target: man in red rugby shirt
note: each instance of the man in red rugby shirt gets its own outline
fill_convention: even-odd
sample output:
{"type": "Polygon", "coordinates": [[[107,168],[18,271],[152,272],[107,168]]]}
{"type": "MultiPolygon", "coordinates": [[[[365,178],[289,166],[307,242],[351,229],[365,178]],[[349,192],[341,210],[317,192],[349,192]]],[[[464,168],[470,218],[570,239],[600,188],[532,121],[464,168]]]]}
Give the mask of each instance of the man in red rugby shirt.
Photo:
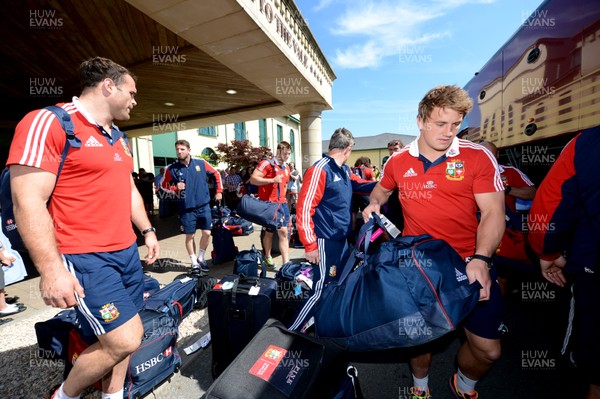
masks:
{"type": "Polygon", "coordinates": [[[78,70],[83,89],[79,98],[74,97],[72,102],[58,105],[70,114],[74,127],[75,136],[82,142],[79,148],[70,148],[58,179],[58,169],[67,138],[65,132],[52,112],[45,109],[29,112],[17,126],[7,162],[10,169],[15,218],[22,238],[40,275],[40,291],[45,303],[54,307],[65,308],[75,306],[84,331],[96,335],[99,340],[81,353],[63,384],[50,395],[55,399],[78,398],[86,387],[102,378],[103,399],[122,398],[124,381],[129,363],[129,355],[139,347],[144,329],[138,312],[143,305],[143,275],[132,222],[141,231],[148,249],[147,262],[152,263],[159,255],[159,246],[154,229],[149,222],[142,199],[132,179],[133,159],[126,136],[112,122],[116,120],[128,120],[132,109],[137,104],[135,76],[125,68],[106,58],[96,57],[83,62],[78,70]]]}
{"type": "MultiPolygon", "coordinates": [[[[472,107],[472,101],[464,90],[456,86],[438,86],[428,92],[419,104],[417,120],[420,134],[418,138],[389,159],[385,166],[383,178],[371,193],[370,204],[362,213],[366,220],[372,212],[378,213],[393,191],[397,187],[405,221],[403,235],[410,236],[428,234],[435,238],[446,240],[467,262],[467,275],[470,282],[477,280],[483,287],[480,292],[480,302],[464,323],[466,338],[458,353],[458,371],[450,380],[451,390],[455,397],[473,399],[479,397],[474,386],[500,356],[500,336],[503,330],[502,317],[502,301],[494,270],[490,271],[491,257],[498,246],[504,230],[504,187],[500,178],[496,159],[480,145],[456,138],[456,134],[463,119],[472,107]],[[481,213],[481,220],[476,219],[478,209],[481,213]]],[[[412,392],[414,398],[429,398],[428,374],[432,359],[431,353],[424,353],[410,360],[414,384],[412,392]]]]}

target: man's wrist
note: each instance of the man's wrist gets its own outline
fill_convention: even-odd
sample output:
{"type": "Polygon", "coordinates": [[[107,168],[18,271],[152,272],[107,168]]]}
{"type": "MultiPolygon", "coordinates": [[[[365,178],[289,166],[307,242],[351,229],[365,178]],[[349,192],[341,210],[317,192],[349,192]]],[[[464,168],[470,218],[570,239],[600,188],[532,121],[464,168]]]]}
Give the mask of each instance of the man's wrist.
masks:
{"type": "Polygon", "coordinates": [[[489,265],[487,266],[492,266],[492,262],[493,262],[492,258],[484,255],[479,254],[475,254],[471,256],[468,262],[469,262],[475,259],[483,261],[489,265]]]}
{"type": "Polygon", "coordinates": [[[508,185],[505,188],[505,194],[509,194],[512,189],[512,187],[508,185]]]}
{"type": "Polygon", "coordinates": [[[156,228],[155,227],[151,227],[149,228],[148,228],[142,231],[141,234],[144,236],[149,233],[154,232],[154,233],[156,232],[156,228]]]}

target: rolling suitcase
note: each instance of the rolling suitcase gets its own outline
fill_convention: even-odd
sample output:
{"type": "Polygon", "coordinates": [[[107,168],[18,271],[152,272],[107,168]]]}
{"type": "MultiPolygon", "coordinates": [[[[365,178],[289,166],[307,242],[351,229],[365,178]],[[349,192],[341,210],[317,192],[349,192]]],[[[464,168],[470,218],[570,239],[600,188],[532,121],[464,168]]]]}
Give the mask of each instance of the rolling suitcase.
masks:
{"type": "Polygon", "coordinates": [[[205,399],[298,399],[303,398],[334,399],[358,399],[363,397],[356,376],[356,369],[352,366],[347,366],[339,347],[328,344],[318,338],[295,332],[290,332],[277,320],[269,319],[264,326],[207,391],[205,399]]]}
{"type": "Polygon", "coordinates": [[[212,344],[212,375],[216,378],[242,350],[261,328],[271,315],[276,297],[277,285],[276,281],[272,279],[231,275],[223,278],[208,294],[208,313],[212,344]]]}
{"type": "Polygon", "coordinates": [[[228,229],[224,227],[221,221],[217,221],[217,223],[213,225],[212,232],[212,236],[213,250],[211,254],[212,264],[215,265],[234,260],[238,253],[238,249],[234,243],[232,234],[228,229]]]}

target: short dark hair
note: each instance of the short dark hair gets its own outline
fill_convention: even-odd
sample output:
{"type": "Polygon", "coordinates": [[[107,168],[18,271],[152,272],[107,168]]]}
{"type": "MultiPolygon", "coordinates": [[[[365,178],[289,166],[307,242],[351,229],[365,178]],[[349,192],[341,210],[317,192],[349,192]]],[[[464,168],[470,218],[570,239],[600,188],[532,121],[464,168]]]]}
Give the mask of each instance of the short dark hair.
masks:
{"type": "Polygon", "coordinates": [[[280,141],[277,146],[277,150],[286,149],[287,149],[291,150],[291,146],[289,142],[285,141],[280,141]]]}
{"type": "Polygon", "coordinates": [[[96,86],[106,78],[111,78],[117,86],[121,84],[125,75],[129,75],[136,82],[137,78],[131,71],[109,59],[101,57],[94,57],[85,61],[80,64],[79,71],[80,82],[82,90],[96,86]]]}
{"type": "Polygon", "coordinates": [[[177,147],[179,145],[183,145],[190,149],[190,143],[186,140],[180,139],[175,142],[175,147],[177,147]]]}

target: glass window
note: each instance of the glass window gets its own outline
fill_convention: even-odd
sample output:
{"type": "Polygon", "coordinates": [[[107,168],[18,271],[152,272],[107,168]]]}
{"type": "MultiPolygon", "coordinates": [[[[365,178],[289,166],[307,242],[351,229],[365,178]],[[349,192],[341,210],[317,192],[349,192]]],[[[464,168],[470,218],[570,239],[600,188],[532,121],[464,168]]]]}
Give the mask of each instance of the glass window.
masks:
{"type": "Polygon", "coordinates": [[[277,143],[283,141],[283,127],[281,125],[277,125],[277,143]]]}
{"type": "Polygon", "coordinates": [[[234,124],[235,140],[242,141],[247,140],[247,136],[245,128],[245,123],[243,122],[238,122],[234,124]]]}
{"type": "Polygon", "coordinates": [[[217,135],[217,128],[216,130],[215,126],[210,126],[208,127],[203,127],[198,129],[198,134],[201,135],[205,136],[216,137],[217,135]]]}
{"type": "Polygon", "coordinates": [[[267,131],[266,119],[262,119],[260,120],[259,121],[259,145],[268,147],[269,145],[267,131]]]}

